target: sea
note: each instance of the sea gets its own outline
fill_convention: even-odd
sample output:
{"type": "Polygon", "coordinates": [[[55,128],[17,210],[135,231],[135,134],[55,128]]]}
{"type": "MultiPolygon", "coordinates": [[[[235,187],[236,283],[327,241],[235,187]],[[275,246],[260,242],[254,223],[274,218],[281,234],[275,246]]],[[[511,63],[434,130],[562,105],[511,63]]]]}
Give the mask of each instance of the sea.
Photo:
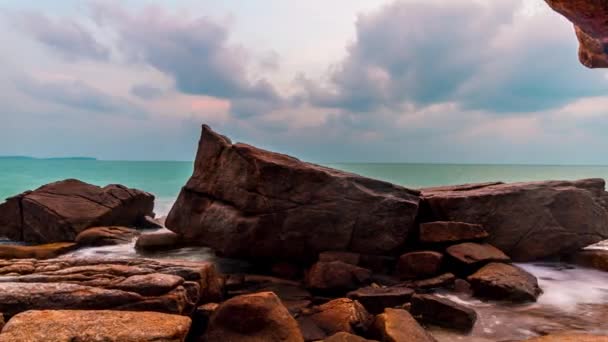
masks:
{"type": "MultiPolygon", "coordinates": [[[[466,341],[481,342],[519,340],[555,331],[574,330],[608,334],[608,273],[560,263],[529,263],[519,265],[536,276],[544,292],[536,303],[516,306],[497,303],[482,302],[465,295],[439,294],[475,309],[478,315],[478,321],[472,332],[467,335],[431,327],[432,334],[441,342],[466,341]]],[[[0,158],[0,200],[54,181],[73,178],[102,186],[117,183],[149,192],[156,196],[155,211],[159,217],[167,215],[181,188],[193,171],[193,162],[161,161],[113,161],[82,159],[52,159],[0,158]]],[[[327,166],[394,183],[413,188],[480,182],[497,181],[509,182],[543,180],[571,180],[585,178],[608,178],[608,166],[526,165],[440,164],[391,163],[326,163],[327,166]]],[[[221,261],[214,256],[212,251],[203,247],[191,247],[150,255],[140,255],[135,251],[133,243],[125,245],[94,248],[77,251],[63,257],[147,257],[177,259],[221,261]]],[[[238,262],[221,260],[223,267],[239,267],[238,262]]],[[[608,248],[601,245],[594,248],[608,248]]]]}

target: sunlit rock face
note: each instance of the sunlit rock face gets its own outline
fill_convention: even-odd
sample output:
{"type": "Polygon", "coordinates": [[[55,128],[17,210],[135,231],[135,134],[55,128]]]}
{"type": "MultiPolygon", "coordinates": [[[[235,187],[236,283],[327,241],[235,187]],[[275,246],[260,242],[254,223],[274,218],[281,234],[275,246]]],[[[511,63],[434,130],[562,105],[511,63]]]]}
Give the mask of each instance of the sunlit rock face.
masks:
{"type": "Polygon", "coordinates": [[[579,57],[581,63],[590,68],[608,68],[608,1],[604,0],[545,0],[554,10],[560,13],[574,23],[577,36],[580,42],[579,57]]]}

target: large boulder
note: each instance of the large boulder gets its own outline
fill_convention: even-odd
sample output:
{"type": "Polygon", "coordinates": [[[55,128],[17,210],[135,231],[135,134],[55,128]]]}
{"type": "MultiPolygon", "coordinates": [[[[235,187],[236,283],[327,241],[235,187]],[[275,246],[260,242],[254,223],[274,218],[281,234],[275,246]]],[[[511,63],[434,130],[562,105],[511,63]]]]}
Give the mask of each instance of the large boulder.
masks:
{"type": "Polygon", "coordinates": [[[139,231],[129,228],[112,226],[110,227],[95,227],[87,229],[78,234],[75,240],[78,245],[83,246],[101,246],[125,244],[130,243],[135,237],[139,236],[139,231]]]}
{"type": "Polygon", "coordinates": [[[37,243],[43,243],[67,241],[74,241],[78,234],[88,228],[99,226],[137,226],[145,223],[145,216],[153,216],[154,196],[148,193],[118,185],[109,185],[103,188],[73,179],[68,179],[43,186],[33,191],[25,192],[9,199],[4,203],[0,204],[0,236],[5,236],[13,240],[37,243]]]}
{"type": "Polygon", "coordinates": [[[587,250],[583,250],[573,254],[569,257],[569,261],[575,264],[585,267],[593,268],[602,271],[608,272],[608,250],[594,249],[587,250]]]}
{"type": "Polygon", "coordinates": [[[358,301],[344,298],[340,298],[328,302],[319,306],[314,307],[309,315],[310,320],[320,328],[325,334],[330,335],[340,332],[345,332],[355,334],[367,331],[373,322],[373,317],[358,301]]]}
{"type": "Polygon", "coordinates": [[[471,286],[475,296],[489,299],[516,302],[534,302],[542,292],[538,284],[536,277],[524,270],[514,265],[498,263],[490,263],[482,268],[472,275],[467,278],[471,286]]]}
{"type": "Polygon", "coordinates": [[[477,315],[474,310],[463,305],[450,300],[446,298],[433,295],[416,294],[412,297],[411,306],[411,314],[424,322],[440,326],[465,332],[471,331],[477,319],[477,315]]]}
{"type": "Polygon", "coordinates": [[[608,2],[601,0],[545,0],[554,10],[560,13],[574,23],[576,34],[580,42],[579,53],[579,58],[582,64],[590,68],[608,68],[608,2]]]}
{"type": "Polygon", "coordinates": [[[323,292],[334,293],[340,293],[355,289],[370,282],[371,276],[371,271],[363,268],[339,261],[331,262],[318,262],[311,267],[306,276],[306,285],[309,289],[323,292]]]}
{"type": "Polygon", "coordinates": [[[112,310],[153,311],[189,315],[195,308],[197,304],[217,301],[221,293],[222,281],[213,264],[205,262],[159,261],[144,259],[67,259],[32,260],[0,260],[0,311],[9,317],[28,310],[112,310]]]}
{"type": "Polygon", "coordinates": [[[420,326],[416,320],[407,311],[398,309],[386,309],[385,312],[377,316],[372,327],[372,334],[382,342],[437,342],[434,338],[420,326]]]}
{"type": "Polygon", "coordinates": [[[588,179],[576,181],[549,181],[506,184],[502,183],[488,183],[423,189],[424,207],[423,217],[431,221],[459,221],[482,225],[490,234],[488,242],[503,251],[516,261],[530,261],[560,254],[567,254],[597,242],[608,239],[608,194],[605,190],[605,182],[601,179],[588,179]]]}
{"type": "Polygon", "coordinates": [[[173,342],[184,342],[191,324],[190,318],[183,316],[149,312],[103,311],[84,311],[72,310],[58,311],[46,310],[44,311],[28,311],[15,316],[8,322],[0,335],[0,342],[28,341],[34,342],[92,341],[120,342],[127,341],[150,342],[156,341],[173,342]]]}
{"type": "Polygon", "coordinates": [[[441,269],[443,258],[443,254],[433,251],[417,251],[415,252],[410,252],[402,255],[397,263],[396,274],[400,279],[425,279],[430,278],[439,274],[441,269]]]}
{"type": "Polygon", "coordinates": [[[225,256],[248,258],[278,258],[314,261],[319,253],[325,251],[346,251],[382,255],[398,250],[413,229],[419,203],[419,192],[381,181],[375,180],[317,165],[303,162],[293,157],[267,151],[241,143],[234,144],[227,138],[212,131],[204,124],[192,176],[182,190],[166,221],[166,226],[179,234],[207,245],[225,256]]]}
{"type": "Polygon", "coordinates": [[[206,335],[206,341],[247,342],[303,342],[304,340],[296,321],[282,304],[279,298],[272,291],[234,297],[223,303],[216,309],[211,318],[206,335]]]}

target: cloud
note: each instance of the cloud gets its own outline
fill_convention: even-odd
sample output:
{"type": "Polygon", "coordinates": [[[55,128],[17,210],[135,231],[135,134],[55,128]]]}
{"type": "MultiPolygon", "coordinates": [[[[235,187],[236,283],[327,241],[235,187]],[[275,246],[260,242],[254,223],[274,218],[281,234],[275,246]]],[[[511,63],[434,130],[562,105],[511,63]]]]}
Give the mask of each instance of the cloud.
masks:
{"type": "Polygon", "coordinates": [[[164,95],[166,91],[160,88],[151,85],[141,84],[137,84],[131,87],[130,93],[135,96],[141,99],[145,100],[149,100],[158,98],[164,95]]]}
{"type": "Polygon", "coordinates": [[[358,16],[356,27],[356,39],[348,48],[346,57],[331,70],[328,82],[323,88],[312,80],[300,77],[299,84],[308,100],[318,105],[342,108],[355,112],[371,112],[381,108],[397,108],[406,102],[421,106],[455,101],[470,109],[481,109],[496,112],[526,112],[558,107],[578,97],[599,95],[608,91],[608,83],[600,74],[591,72],[570,61],[576,59],[576,41],[567,38],[572,26],[558,16],[551,13],[532,17],[520,11],[522,2],[518,0],[509,0],[486,2],[455,0],[449,1],[404,2],[397,1],[374,12],[358,16]]]}
{"type": "MultiPolygon", "coordinates": [[[[151,66],[173,77],[177,90],[187,94],[211,96],[236,101],[235,114],[246,116],[258,114],[256,107],[261,109],[274,108],[283,100],[271,83],[264,78],[250,75],[251,59],[244,47],[229,44],[229,28],[207,17],[191,18],[174,15],[160,8],[151,7],[134,13],[128,12],[118,4],[97,2],[94,8],[94,18],[100,25],[108,27],[117,33],[119,40],[118,45],[120,49],[130,60],[151,66]],[[244,108],[237,103],[253,103],[257,105],[244,108]]],[[[265,58],[259,62],[271,67],[279,64],[276,60],[265,58]]]]}
{"type": "Polygon", "coordinates": [[[14,19],[18,25],[26,32],[32,35],[38,41],[58,53],[64,58],[70,61],[81,59],[106,60],[110,59],[110,49],[100,44],[90,32],[82,25],[75,21],[66,18],[60,19],[53,19],[43,14],[35,12],[14,13],[14,19]]]}
{"type": "Polygon", "coordinates": [[[143,118],[147,115],[143,110],[122,97],[110,95],[90,86],[84,82],[79,80],[65,79],[46,81],[41,81],[27,76],[23,76],[15,80],[15,85],[19,90],[28,95],[36,101],[44,101],[58,104],[76,109],[134,118],[143,118]]]}

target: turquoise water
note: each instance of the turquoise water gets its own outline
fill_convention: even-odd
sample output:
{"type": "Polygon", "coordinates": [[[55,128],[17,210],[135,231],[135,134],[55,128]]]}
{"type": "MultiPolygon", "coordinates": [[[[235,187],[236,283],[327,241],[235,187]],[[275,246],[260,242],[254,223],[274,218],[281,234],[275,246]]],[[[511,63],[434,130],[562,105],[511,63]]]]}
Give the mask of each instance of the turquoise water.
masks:
{"type": "MultiPolygon", "coordinates": [[[[40,186],[47,183],[68,178],[75,178],[98,185],[117,183],[151,192],[157,196],[157,214],[166,214],[177,194],[192,172],[192,162],[140,161],[55,160],[0,159],[0,198],[5,198],[40,186]]],[[[332,167],[414,188],[432,186],[491,181],[519,181],[557,179],[574,179],[594,177],[608,178],[608,166],[543,166],[521,165],[478,165],[430,164],[354,164],[326,164],[332,167]]]]}

